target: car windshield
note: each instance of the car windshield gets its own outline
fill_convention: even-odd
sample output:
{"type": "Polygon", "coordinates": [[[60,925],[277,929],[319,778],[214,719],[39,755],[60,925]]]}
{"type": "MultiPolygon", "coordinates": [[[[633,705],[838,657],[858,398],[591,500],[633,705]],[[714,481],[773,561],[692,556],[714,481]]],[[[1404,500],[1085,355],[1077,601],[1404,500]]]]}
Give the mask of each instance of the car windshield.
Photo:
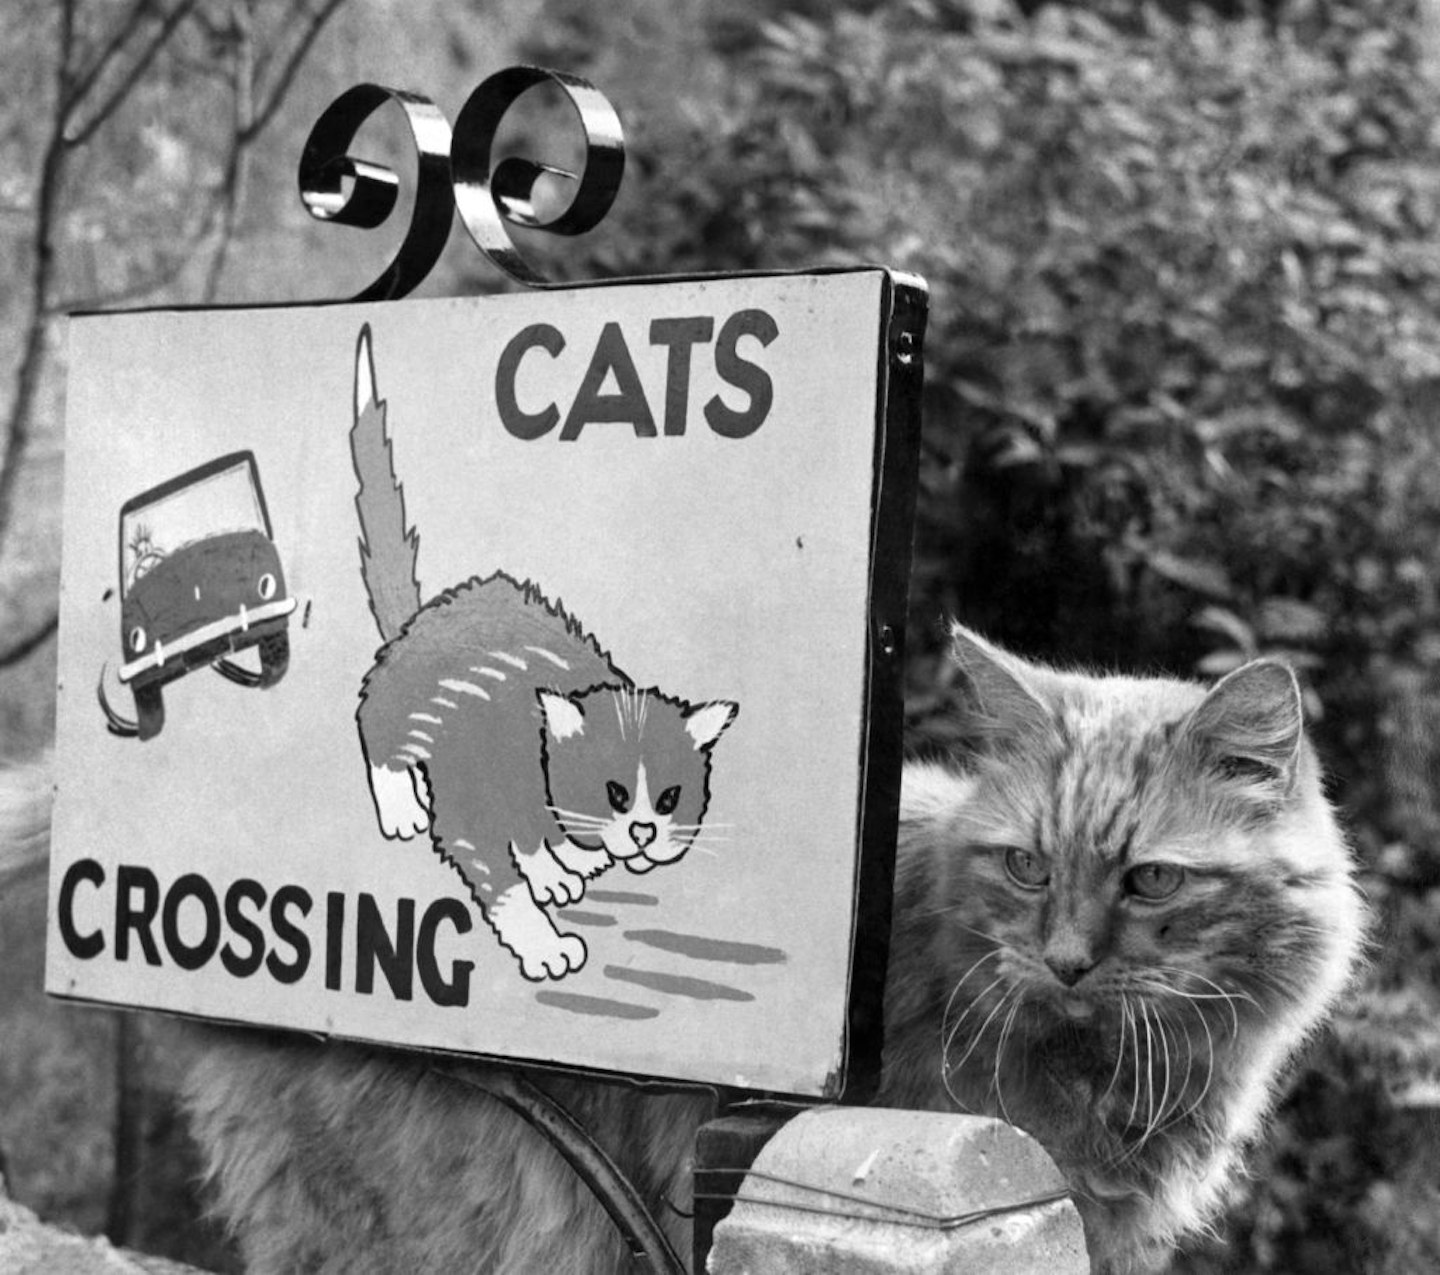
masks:
{"type": "Polygon", "coordinates": [[[164,558],[189,544],[229,532],[253,530],[269,534],[251,466],[244,458],[231,466],[201,478],[151,502],[127,511],[122,521],[122,585],[125,592],[164,558]]]}

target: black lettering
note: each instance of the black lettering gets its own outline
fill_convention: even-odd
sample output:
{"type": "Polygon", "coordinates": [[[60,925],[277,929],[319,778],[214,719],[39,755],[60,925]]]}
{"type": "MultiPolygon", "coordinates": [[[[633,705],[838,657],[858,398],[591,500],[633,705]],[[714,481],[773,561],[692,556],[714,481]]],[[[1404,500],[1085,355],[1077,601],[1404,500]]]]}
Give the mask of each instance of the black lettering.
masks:
{"type": "Polygon", "coordinates": [[[241,956],[231,941],[227,941],[220,952],[221,963],[231,975],[238,978],[250,977],[257,972],[263,962],[265,947],[263,933],[256,921],[241,911],[242,902],[250,903],[257,915],[264,905],[267,897],[266,889],[256,880],[242,878],[234,882],[226,892],[224,907],[226,924],[235,936],[248,945],[249,951],[241,956]]]}
{"type": "Polygon", "coordinates": [[[475,964],[469,960],[452,962],[449,982],[441,977],[435,954],[436,931],[441,922],[448,920],[460,935],[468,933],[473,925],[469,906],[452,897],[443,897],[431,903],[422,916],[416,952],[416,962],[424,992],[438,1007],[468,1006],[471,973],[475,964]]]}
{"type": "Polygon", "coordinates": [[[741,412],[728,407],[718,395],[711,398],[704,409],[706,420],[715,432],[727,438],[740,439],[754,433],[765,420],[773,401],[773,384],[769,375],[763,368],[740,357],[737,348],[740,337],[749,336],[758,339],[762,347],[769,345],[778,335],[778,327],[773,317],[764,310],[748,309],[733,314],[722,327],[716,343],[715,364],[717,372],[724,381],[747,394],[750,400],[749,407],[741,412]]]}
{"type": "Polygon", "coordinates": [[[637,437],[656,437],[656,429],[654,419],[622,331],[617,323],[611,321],[605,325],[580,387],[571,406],[560,435],[561,440],[571,441],[577,438],[586,424],[607,422],[630,423],[637,437]],[[600,389],[612,372],[618,389],[613,393],[600,394],[600,389]]]}
{"type": "Polygon", "coordinates": [[[165,946],[175,964],[187,971],[199,969],[213,956],[220,942],[220,908],[214,892],[208,881],[198,874],[190,873],[178,878],[166,893],[162,911],[162,933],[165,946]],[[182,940],[179,929],[179,910],[187,898],[192,898],[200,903],[205,919],[204,935],[198,944],[190,947],[182,940]]]}
{"type": "Polygon", "coordinates": [[[337,991],[341,989],[345,903],[345,896],[338,892],[330,892],[327,897],[325,986],[328,990],[337,991]]]}
{"type": "Polygon", "coordinates": [[[393,943],[372,895],[362,893],[357,900],[355,991],[362,994],[372,994],[374,986],[374,969],[378,963],[395,998],[404,1002],[412,999],[412,988],[414,941],[414,901],[405,897],[398,901],[396,935],[393,943]]]}
{"type": "Polygon", "coordinates": [[[664,425],[665,436],[682,436],[685,432],[688,413],[692,349],[695,344],[709,342],[713,337],[714,320],[706,316],[653,320],[650,329],[650,343],[668,348],[664,425]]]}
{"type": "Polygon", "coordinates": [[[293,984],[302,978],[309,964],[311,953],[309,940],[304,931],[287,917],[286,912],[292,907],[305,917],[312,909],[313,901],[309,893],[299,886],[290,884],[280,887],[274,894],[270,908],[271,926],[277,940],[289,945],[295,953],[293,960],[287,962],[280,959],[278,952],[272,950],[266,958],[266,966],[273,978],[284,984],[293,984]]]}
{"type": "Polygon", "coordinates": [[[82,936],[75,927],[73,916],[74,892],[81,881],[89,882],[98,888],[104,884],[105,874],[103,867],[94,859],[80,859],[70,865],[63,878],[58,897],[58,926],[65,946],[72,956],[82,960],[92,959],[104,952],[105,942],[102,929],[82,936]]]}
{"type": "Polygon", "coordinates": [[[519,406],[516,396],[515,379],[521,360],[528,351],[537,347],[543,349],[554,359],[566,348],[564,336],[552,325],[542,323],[526,326],[505,346],[497,365],[495,391],[496,403],[503,426],[511,435],[526,441],[538,439],[551,430],[559,419],[559,408],[552,402],[539,412],[527,413],[519,406]]]}
{"type": "Polygon", "coordinates": [[[121,864],[117,871],[114,932],[115,940],[115,960],[128,961],[130,933],[133,929],[140,943],[147,965],[158,966],[162,964],[151,928],[160,902],[160,893],[156,877],[148,868],[121,864]],[[132,903],[131,895],[134,888],[140,889],[141,897],[138,907],[132,903]]]}

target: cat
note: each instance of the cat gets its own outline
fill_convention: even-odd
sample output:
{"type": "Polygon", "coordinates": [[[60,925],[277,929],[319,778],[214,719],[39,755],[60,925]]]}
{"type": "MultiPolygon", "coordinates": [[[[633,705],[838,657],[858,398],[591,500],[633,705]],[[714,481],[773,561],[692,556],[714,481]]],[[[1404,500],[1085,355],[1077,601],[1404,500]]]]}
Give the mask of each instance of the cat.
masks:
{"type": "Polygon", "coordinates": [[[588,950],[579,935],[559,933],[542,905],[569,905],[581,900],[587,883],[619,861],[636,874],[682,858],[700,832],[708,803],[712,750],[739,710],[726,699],[692,704],[654,688],[638,688],[573,617],[532,583],[499,572],[465,581],[422,604],[415,569],[419,535],[407,526],[402,488],[394,476],[385,405],[376,394],[371,332],[367,324],[357,342],[351,454],[359,484],[356,505],[361,527],[361,574],[383,644],[363,681],[357,719],[377,820],[384,837],[403,840],[428,835],[436,852],[459,873],[492,930],[531,981],[562,978],[584,966],[588,950]]]}
{"type": "MultiPolygon", "coordinates": [[[[1162,1268],[1175,1242],[1213,1222],[1289,1070],[1361,963],[1367,919],[1350,856],[1325,797],[1292,672],[1271,659],[1246,664],[1209,689],[1190,682],[1066,673],[1020,660],[961,627],[952,634],[964,754],[906,763],[902,787],[880,1105],[996,1114],[1031,1132],[1053,1155],[1073,1187],[1096,1275],[1133,1275],[1162,1268]]],[[[253,1031],[193,1027],[204,1039],[184,1096],[224,1216],[253,1272],[430,1270],[568,1274],[633,1271],[633,1260],[599,1205],[551,1147],[496,1101],[425,1056],[253,1031]]],[[[696,1129],[716,1108],[711,1094],[536,1072],[533,1078],[580,1118],[631,1179],[679,1252],[689,1252],[689,1167],[696,1129]]],[[[486,1064],[462,1065],[483,1086],[486,1064]]]]}
{"type": "Polygon", "coordinates": [[[1037,1136],[1067,1176],[1081,1213],[1096,1271],[1125,1275],[1162,1269],[1177,1239],[1204,1229],[1216,1216],[1296,1054],[1353,978],[1362,957],[1368,920],[1352,862],[1303,729],[1301,697],[1292,671],[1273,659],[1247,663],[1209,689],[1166,679],[1095,678],[1025,663],[959,627],[952,645],[966,687],[966,729],[976,748],[964,762],[913,764],[906,771],[886,1014],[887,1048],[881,1103],[905,1107],[956,1107],[1006,1118],[1037,1136]]]}

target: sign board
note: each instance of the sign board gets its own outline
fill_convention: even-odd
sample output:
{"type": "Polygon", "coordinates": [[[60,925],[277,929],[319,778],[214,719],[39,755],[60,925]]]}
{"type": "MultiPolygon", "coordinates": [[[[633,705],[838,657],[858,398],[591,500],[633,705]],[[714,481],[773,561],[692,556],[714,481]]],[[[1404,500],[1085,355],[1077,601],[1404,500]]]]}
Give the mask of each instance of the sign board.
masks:
{"type": "Polygon", "coordinates": [[[900,758],[899,667],[913,493],[923,287],[880,269],[613,284],[536,294],[414,302],[88,316],[71,321],[55,817],[47,989],[60,996],[447,1051],[827,1097],[879,1060],[864,1027],[879,1011],[900,758]],[[855,964],[865,932],[882,947],[855,964]]]}

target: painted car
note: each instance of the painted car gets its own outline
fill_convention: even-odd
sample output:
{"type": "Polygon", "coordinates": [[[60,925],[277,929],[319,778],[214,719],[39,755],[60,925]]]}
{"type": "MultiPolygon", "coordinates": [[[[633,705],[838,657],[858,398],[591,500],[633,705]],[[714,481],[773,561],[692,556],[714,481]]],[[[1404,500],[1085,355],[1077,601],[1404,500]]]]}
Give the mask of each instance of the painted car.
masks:
{"type": "Polygon", "coordinates": [[[121,508],[119,532],[122,664],[117,676],[134,691],[139,738],[151,738],[160,731],[164,720],[163,686],[196,668],[213,665],[244,685],[271,686],[283,676],[289,660],[288,618],[297,605],[288,592],[253,453],[242,451],[224,455],[179,475],[127,501],[121,508]],[[258,647],[259,673],[231,664],[226,656],[258,647]]]}

